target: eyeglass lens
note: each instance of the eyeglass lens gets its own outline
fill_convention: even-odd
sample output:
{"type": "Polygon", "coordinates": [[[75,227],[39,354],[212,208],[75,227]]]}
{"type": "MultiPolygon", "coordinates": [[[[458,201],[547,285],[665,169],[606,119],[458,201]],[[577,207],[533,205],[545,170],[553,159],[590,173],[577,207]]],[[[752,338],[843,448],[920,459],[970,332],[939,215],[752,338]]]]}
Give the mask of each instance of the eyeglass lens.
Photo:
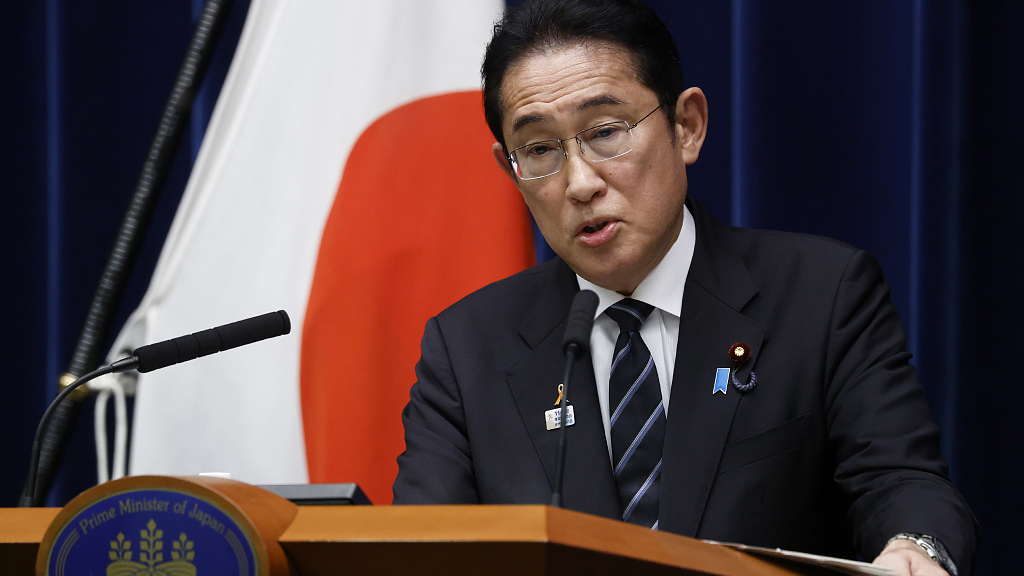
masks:
{"type": "MultiPolygon", "coordinates": [[[[632,138],[629,124],[623,120],[598,126],[582,131],[574,137],[566,140],[575,140],[579,143],[581,152],[589,161],[598,162],[620,156],[632,150],[632,138]]],[[[515,150],[512,154],[520,178],[529,179],[544,177],[559,172],[566,156],[563,141],[553,139],[536,142],[515,150]]]]}

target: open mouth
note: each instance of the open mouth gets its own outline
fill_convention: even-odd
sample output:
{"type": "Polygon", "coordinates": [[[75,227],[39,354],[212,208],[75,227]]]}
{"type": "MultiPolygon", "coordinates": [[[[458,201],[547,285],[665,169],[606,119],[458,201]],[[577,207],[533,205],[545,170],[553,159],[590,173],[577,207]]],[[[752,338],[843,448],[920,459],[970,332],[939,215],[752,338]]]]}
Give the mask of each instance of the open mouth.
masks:
{"type": "Polygon", "coordinates": [[[620,221],[613,219],[598,221],[580,228],[576,238],[580,242],[585,246],[591,248],[595,248],[608,242],[616,236],[619,227],[620,221]]]}
{"type": "Polygon", "coordinates": [[[583,232],[590,234],[594,233],[604,228],[608,225],[608,221],[603,221],[597,224],[588,226],[583,228],[583,232]]]}

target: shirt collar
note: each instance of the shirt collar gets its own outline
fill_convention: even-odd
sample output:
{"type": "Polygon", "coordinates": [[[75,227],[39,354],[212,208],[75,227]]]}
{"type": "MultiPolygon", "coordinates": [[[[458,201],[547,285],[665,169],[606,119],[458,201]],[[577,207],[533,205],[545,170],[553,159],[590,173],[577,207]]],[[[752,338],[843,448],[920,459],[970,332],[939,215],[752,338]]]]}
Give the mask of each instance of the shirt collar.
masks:
{"type": "MultiPolygon", "coordinates": [[[[684,204],[684,221],[677,239],[661,261],[640,283],[634,291],[631,298],[651,305],[676,317],[680,316],[685,282],[692,259],[695,245],[695,230],[693,218],[688,208],[684,204]]],[[[595,314],[595,318],[601,314],[611,305],[626,297],[621,294],[598,286],[576,274],[580,290],[588,289],[594,291],[599,296],[599,305],[595,314]]]]}

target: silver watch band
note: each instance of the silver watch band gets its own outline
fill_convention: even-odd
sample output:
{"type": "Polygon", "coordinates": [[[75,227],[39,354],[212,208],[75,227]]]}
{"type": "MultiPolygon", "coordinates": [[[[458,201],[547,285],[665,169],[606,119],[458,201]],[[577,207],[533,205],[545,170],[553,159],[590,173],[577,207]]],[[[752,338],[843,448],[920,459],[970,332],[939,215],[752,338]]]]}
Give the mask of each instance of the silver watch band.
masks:
{"type": "Polygon", "coordinates": [[[919,546],[930,558],[936,562],[952,576],[958,576],[958,569],[945,548],[940,541],[931,536],[927,535],[911,533],[900,533],[891,538],[886,545],[896,540],[905,539],[913,542],[919,546]]]}

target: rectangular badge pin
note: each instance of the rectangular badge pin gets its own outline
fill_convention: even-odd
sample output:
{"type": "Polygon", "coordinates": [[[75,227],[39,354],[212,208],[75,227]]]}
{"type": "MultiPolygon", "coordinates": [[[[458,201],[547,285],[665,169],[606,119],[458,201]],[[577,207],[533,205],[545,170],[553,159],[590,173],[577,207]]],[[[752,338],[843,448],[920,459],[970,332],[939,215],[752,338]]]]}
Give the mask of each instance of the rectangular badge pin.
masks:
{"type": "MultiPolygon", "coordinates": [[[[545,422],[547,430],[552,430],[560,428],[561,424],[561,419],[560,408],[556,408],[545,412],[545,422]]],[[[567,426],[571,426],[575,424],[573,406],[568,404],[567,409],[567,426]]]]}

